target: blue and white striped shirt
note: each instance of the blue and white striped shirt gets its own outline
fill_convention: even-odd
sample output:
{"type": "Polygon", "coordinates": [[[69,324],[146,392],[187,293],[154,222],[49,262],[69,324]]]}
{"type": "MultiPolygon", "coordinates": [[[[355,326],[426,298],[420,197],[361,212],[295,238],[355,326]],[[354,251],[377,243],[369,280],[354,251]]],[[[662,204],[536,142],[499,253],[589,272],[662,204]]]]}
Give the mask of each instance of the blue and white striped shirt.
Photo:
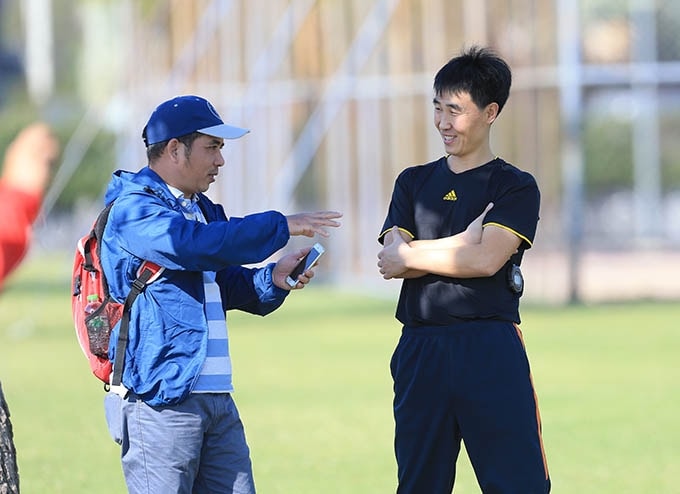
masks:
{"type": "MultiPolygon", "coordinates": [[[[204,307],[208,328],[207,355],[197,381],[192,391],[194,393],[221,393],[233,391],[231,358],[230,360],[228,334],[225,313],[223,309],[219,286],[216,282],[216,272],[203,272],[204,290],[205,294],[204,307]]],[[[187,219],[206,222],[197,204],[197,199],[186,199],[181,192],[173,187],[169,187],[181,203],[184,215],[187,219]]]]}

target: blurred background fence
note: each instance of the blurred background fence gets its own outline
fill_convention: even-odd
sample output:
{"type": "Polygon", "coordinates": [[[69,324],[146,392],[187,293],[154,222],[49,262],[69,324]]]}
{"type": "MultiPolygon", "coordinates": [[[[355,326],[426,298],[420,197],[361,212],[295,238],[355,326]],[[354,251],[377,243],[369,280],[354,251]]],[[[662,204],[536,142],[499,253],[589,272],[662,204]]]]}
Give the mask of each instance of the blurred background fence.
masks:
{"type": "Polygon", "coordinates": [[[138,169],[146,164],[140,131],[156,104],[178,94],[197,93],[211,100],[227,122],[251,128],[251,134],[224,147],[227,164],[210,193],[234,217],[265,209],[278,209],[286,213],[316,209],[335,209],[344,212],[343,227],[327,241],[328,254],[318,279],[367,290],[393,292],[399,283],[382,281],[376,269],[377,237],[384,218],[394,180],[401,169],[438,158],[445,151],[432,122],[432,79],[439,68],[464,47],[476,44],[491,46],[511,64],[514,79],[510,100],[491,132],[494,152],[536,176],[542,191],[541,219],[535,246],[525,257],[526,299],[554,303],[644,298],[680,298],[680,157],[680,2],[666,0],[265,0],[99,0],[0,0],[0,144],[5,143],[22,123],[40,116],[55,125],[66,147],[45,204],[35,249],[72,249],[74,241],[90,225],[111,172],[117,168],[138,169]]]}

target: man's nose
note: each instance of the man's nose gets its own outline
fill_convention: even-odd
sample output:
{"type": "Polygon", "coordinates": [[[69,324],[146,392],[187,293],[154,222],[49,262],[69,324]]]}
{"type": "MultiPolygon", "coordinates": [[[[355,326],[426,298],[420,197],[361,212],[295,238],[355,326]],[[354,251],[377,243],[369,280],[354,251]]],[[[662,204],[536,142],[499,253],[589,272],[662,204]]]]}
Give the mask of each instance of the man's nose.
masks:
{"type": "Polygon", "coordinates": [[[445,115],[439,119],[438,126],[438,128],[443,129],[447,129],[451,127],[453,122],[452,118],[449,117],[445,115]]]}

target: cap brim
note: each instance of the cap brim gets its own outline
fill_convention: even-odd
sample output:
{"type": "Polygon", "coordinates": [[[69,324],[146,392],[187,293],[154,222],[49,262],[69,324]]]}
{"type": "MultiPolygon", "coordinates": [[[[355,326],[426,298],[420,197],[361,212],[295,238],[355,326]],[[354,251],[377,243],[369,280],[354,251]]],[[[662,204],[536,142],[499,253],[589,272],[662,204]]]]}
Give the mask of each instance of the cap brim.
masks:
{"type": "Polygon", "coordinates": [[[223,124],[213,126],[200,129],[196,131],[210,136],[217,137],[225,139],[236,139],[242,137],[250,131],[247,129],[237,127],[223,124]]]}

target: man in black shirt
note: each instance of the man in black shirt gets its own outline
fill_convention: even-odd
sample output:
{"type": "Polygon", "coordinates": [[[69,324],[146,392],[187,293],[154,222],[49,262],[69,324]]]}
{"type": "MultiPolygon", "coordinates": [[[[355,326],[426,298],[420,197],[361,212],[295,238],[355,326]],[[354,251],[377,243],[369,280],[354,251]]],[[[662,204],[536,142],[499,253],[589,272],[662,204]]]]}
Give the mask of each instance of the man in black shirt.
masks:
{"type": "Polygon", "coordinates": [[[489,50],[473,47],[443,66],[434,79],[434,123],[443,140],[446,156],[427,164],[408,168],[398,176],[379,241],[385,243],[377,264],[384,279],[403,278],[396,316],[404,328],[391,362],[394,385],[395,450],[398,467],[398,494],[450,494],[454,485],[456,460],[463,439],[483,493],[544,494],[550,492],[550,481],[542,443],[540,417],[519,325],[519,300],[524,286],[519,267],[524,251],[532,246],[539,215],[540,193],[533,177],[493,154],[489,141],[490,129],[508,98],[512,75],[506,63],[489,50]]]}

